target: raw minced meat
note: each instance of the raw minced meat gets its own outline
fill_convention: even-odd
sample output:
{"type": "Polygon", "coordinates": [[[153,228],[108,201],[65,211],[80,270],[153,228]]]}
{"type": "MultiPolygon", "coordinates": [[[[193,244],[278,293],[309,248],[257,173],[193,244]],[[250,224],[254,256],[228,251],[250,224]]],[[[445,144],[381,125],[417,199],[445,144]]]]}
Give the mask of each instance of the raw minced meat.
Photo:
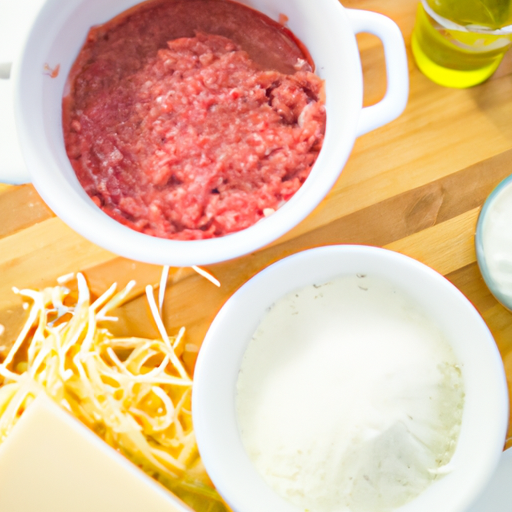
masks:
{"type": "MultiPolygon", "coordinates": [[[[116,220],[136,230],[158,237],[186,240],[222,236],[251,226],[264,216],[264,211],[277,209],[298,190],[307,177],[322,145],[325,128],[325,113],[322,81],[312,73],[306,59],[293,57],[297,71],[290,73],[269,69],[254,61],[242,47],[231,38],[197,31],[193,36],[170,39],[164,47],[140,53],[139,62],[133,63],[133,46],[129,46],[129,54],[123,40],[110,34],[120,26],[118,22],[108,31],[92,32],[77,63],[80,67],[72,72],[71,94],[64,100],[64,133],[68,155],[81,184],[99,207],[116,220]]],[[[133,16],[122,24],[136,23],[138,18],[133,16]]]]}

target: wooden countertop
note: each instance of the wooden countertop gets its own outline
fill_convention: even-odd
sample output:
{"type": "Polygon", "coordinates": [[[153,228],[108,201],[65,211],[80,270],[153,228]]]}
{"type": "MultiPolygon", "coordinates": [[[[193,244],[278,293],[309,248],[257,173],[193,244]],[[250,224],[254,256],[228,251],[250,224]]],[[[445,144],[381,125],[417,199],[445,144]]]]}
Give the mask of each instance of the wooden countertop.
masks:
{"type": "MultiPolygon", "coordinates": [[[[189,269],[172,269],[166,292],[164,315],[168,331],[173,334],[183,325],[187,327],[189,342],[200,344],[211,320],[228,297],[247,279],[276,260],[303,249],[328,244],[366,244],[384,247],[413,257],[437,270],[457,286],[476,306],[494,335],[512,384],[512,315],[496,301],[485,286],[477,266],[474,245],[475,226],[481,205],[494,187],[512,171],[512,51],[507,55],[495,75],[485,84],[465,90],[443,88],[432,83],[419,72],[411,58],[410,41],[417,0],[342,0],[344,6],[371,10],[385,14],[399,24],[405,39],[409,58],[410,98],[405,113],[395,121],[358,139],[348,162],[337,183],[323,203],[301,224],[275,243],[253,254],[207,268],[223,283],[219,289],[189,269]]],[[[99,293],[114,281],[122,285],[132,278],[138,280],[132,301],[120,310],[119,330],[130,329],[140,334],[150,334],[153,330],[141,292],[147,283],[159,283],[161,268],[120,258],[86,241],[53,215],[30,185],[17,187],[0,184],[0,320],[5,329],[0,338],[0,351],[10,344],[24,314],[19,297],[12,294],[11,287],[41,287],[54,284],[57,277],[71,272],[84,271],[94,293],[99,293]]],[[[358,37],[364,70],[366,105],[374,103],[384,95],[385,73],[382,50],[376,37],[364,34],[358,37]]]]}

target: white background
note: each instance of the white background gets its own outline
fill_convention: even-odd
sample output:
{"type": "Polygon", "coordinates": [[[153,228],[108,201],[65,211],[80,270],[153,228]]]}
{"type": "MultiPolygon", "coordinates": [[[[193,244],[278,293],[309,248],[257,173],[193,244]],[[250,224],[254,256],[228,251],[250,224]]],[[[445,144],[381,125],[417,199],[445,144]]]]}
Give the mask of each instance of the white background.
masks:
{"type": "MultiPolygon", "coordinates": [[[[13,62],[17,59],[23,45],[25,37],[34,17],[45,0],[0,0],[0,63],[13,62]]],[[[4,181],[12,183],[28,181],[28,176],[18,144],[15,126],[12,98],[13,94],[11,80],[0,79],[0,173],[8,178],[4,181]]]]}

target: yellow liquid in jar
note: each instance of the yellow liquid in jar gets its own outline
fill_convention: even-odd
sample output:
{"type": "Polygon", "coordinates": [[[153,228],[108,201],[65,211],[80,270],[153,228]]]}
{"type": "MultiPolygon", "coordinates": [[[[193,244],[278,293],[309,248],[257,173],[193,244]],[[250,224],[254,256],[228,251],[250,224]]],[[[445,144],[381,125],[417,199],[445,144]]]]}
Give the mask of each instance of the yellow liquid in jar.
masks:
{"type": "Polygon", "coordinates": [[[512,24],[512,4],[511,0],[426,0],[427,4],[438,14],[444,18],[452,21],[462,26],[478,26],[496,30],[512,24]]]}
{"type": "MultiPolygon", "coordinates": [[[[434,82],[444,86],[463,88],[474,86],[484,81],[494,73],[512,42],[512,34],[498,34],[489,32],[495,30],[497,22],[509,23],[511,0],[506,0],[508,9],[503,8],[493,20],[485,10],[486,16],[482,15],[482,2],[466,1],[458,2],[437,0],[434,11],[447,17],[449,7],[457,5],[460,12],[454,11],[460,19],[454,22],[466,26],[470,25],[469,30],[457,30],[455,24],[442,25],[440,20],[429,15],[422,4],[418,5],[416,24],[412,37],[412,51],[417,64],[421,71],[434,82]],[[477,5],[478,9],[471,10],[472,5],[477,5]],[[476,24],[479,28],[475,31],[471,31],[476,24]],[[466,17],[461,17],[462,8],[466,17]],[[485,28],[490,30],[485,33],[485,28]]],[[[493,0],[494,5],[500,2],[493,0]]]]}

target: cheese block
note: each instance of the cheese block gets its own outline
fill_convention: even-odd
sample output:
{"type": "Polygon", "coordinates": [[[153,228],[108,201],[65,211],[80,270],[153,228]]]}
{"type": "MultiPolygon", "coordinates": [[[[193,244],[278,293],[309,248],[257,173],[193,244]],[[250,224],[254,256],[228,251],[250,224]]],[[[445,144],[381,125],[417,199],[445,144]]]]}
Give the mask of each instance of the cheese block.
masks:
{"type": "Polygon", "coordinates": [[[154,512],[192,512],[181,501],[107,444],[86,427],[47,397],[41,394],[26,410],[4,443],[0,445],[0,511],[5,512],[116,512],[139,512],[143,510],[154,512]]]}

